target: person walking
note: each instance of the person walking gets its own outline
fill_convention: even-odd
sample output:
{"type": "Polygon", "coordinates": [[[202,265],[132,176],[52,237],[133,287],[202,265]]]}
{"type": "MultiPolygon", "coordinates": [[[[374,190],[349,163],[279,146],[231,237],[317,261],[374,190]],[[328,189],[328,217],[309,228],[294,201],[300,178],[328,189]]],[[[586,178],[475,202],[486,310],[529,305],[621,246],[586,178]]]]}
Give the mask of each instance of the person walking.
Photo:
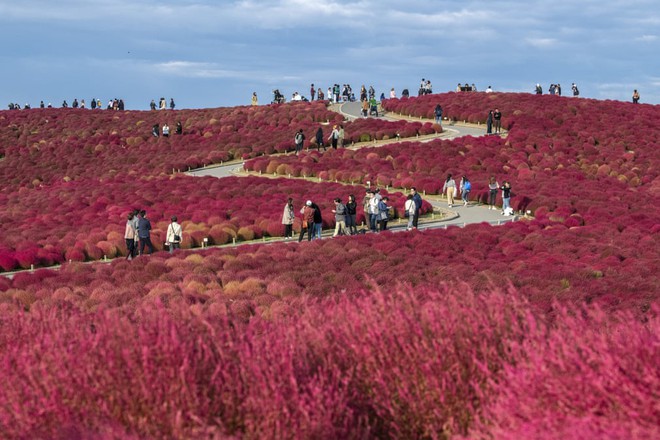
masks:
{"type": "Polygon", "coordinates": [[[467,206],[469,202],[469,194],[471,191],[471,183],[468,178],[464,175],[461,179],[460,184],[461,197],[463,202],[464,202],[464,206],[467,206]]]}
{"type": "Polygon", "coordinates": [[[175,108],[175,103],[172,97],[170,100],[170,101],[169,105],[171,110],[174,110],[175,108]]]}
{"type": "Polygon", "coordinates": [[[579,90],[576,84],[574,83],[572,83],[571,90],[572,88],[573,95],[574,97],[578,97],[579,95],[579,90]]]}
{"type": "Polygon", "coordinates": [[[404,215],[408,220],[407,227],[407,231],[411,231],[413,227],[413,223],[415,215],[416,208],[415,203],[413,199],[413,195],[409,194],[404,205],[404,215]]]}
{"type": "Polygon", "coordinates": [[[298,132],[296,134],[294,138],[295,146],[295,154],[297,155],[302,151],[305,137],[304,133],[302,128],[300,128],[298,132]]]}
{"type": "Polygon", "coordinates": [[[181,135],[183,130],[182,127],[182,125],[180,121],[179,121],[176,123],[175,132],[177,135],[181,135]]]}
{"type": "Polygon", "coordinates": [[[373,232],[378,232],[379,212],[379,203],[381,199],[380,195],[375,191],[370,193],[369,205],[368,210],[369,210],[370,230],[373,232]]]}
{"type": "Polygon", "coordinates": [[[345,218],[346,226],[350,235],[354,235],[357,234],[356,219],[356,215],[357,205],[354,194],[350,194],[348,198],[346,205],[346,213],[345,218]]]}
{"type": "Polygon", "coordinates": [[[306,232],[307,234],[307,240],[311,242],[314,230],[314,210],[312,206],[312,201],[307,200],[305,206],[299,211],[302,215],[302,225],[298,242],[302,241],[306,232]]]}
{"type": "Polygon", "coordinates": [[[152,135],[155,137],[159,137],[160,135],[160,129],[159,124],[154,124],[152,127],[152,135]]]}
{"type": "Polygon", "coordinates": [[[488,184],[489,194],[489,201],[488,199],[489,210],[495,210],[496,208],[495,203],[496,205],[496,200],[497,192],[499,188],[499,184],[496,180],[494,176],[490,176],[488,184]]]}
{"type": "Polygon", "coordinates": [[[170,131],[169,125],[166,123],[165,123],[162,128],[162,133],[163,137],[169,137],[170,131]]]}
{"type": "Polygon", "coordinates": [[[452,174],[449,173],[443,186],[443,193],[446,193],[448,205],[448,207],[452,207],[454,203],[454,198],[456,195],[457,190],[455,181],[452,177],[452,174]]]}
{"type": "Polygon", "coordinates": [[[324,137],[322,127],[319,127],[316,133],[315,137],[318,150],[320,152],[321,147],[323,147],[324,151],[326,151],[326,148],[324,142],[324,137]]]}
{"type": "Polygon", "coordinates": [[[135,240],[137,236],[137,232],[135,228],[133,220],[134,215],[132,212],[128,214],[125,230],[125,240],[127,248],[127,253],[126,260],[132,260],[135,250],[135,240]]]}
{"type": "Polygon", "coordinates": [[[182,241],[182,226],[177,223],[177,219],[176,215],[171,217],[171,222],[168,226],[166,234],[166,243],[168,246],[170,253],[173,253],[174,249],[180,249],[180,245],[182,241]]]}
{"type": "Polygon", "coordinates": [[[143,256],[145,246],[149,247],[149,254],[152,254],[154,251],[154,247],[151,241],[150,236],[150,232],[152,228],[150,221],[147,218],[145,210],[141,210],[139,216],[138,224],[139,250],[139,254],[143,256]]]}
{"type": "Polygon", "coordinates": [[[335,209],[331,211],[335,214],[335,219],[336,225],[333,237],[340,235],[347,235],[346,230],[346,206],[341,203],[341,198],[335,198],[334,201],[335,205],[335,209]]]}
{"type": "Polygon", "coordinates": [[[502,190],[502,198],[503,200],[502,215],[510,215],[511,209],[510,205],[511,189],[511,184],[507,181],[503,181],[503,185],[500,189],[502,190]]]}
{"type": "Polygon", "coordinates": [[[632,100],[633,104],[638,104],[640,99],[640,95],[636,88],[635,88],[632,96],[632,100]]]}
{"type": "Polygon", "coordinates": [[[500,133],[501,129],[501,117],[502,115],[498,108],[496,108],[493,113],[493,114],[495,133],[500,133]]]}
{"type": "Polygon", "coordinates": [[[285,203],[282,219],[282,223],[285,227],[285,231],[284,235],[286,240],[293,237],[293,225],[295,217],[294,211],[293,200],[292,198],[288,198],[286,205],[285,203]]]}
{"type": "Polygon", "coordinates": [[[422,203],[422,199],[419,193],[417,192],[415,187],[411,187],[411,195],[413,196],[414,208],[414,213],[412,227],[416,229],[418,228],[418,224],[419,216],[421,211],[422,203]]]}
{"type": "Polygon", "coordinates": [[[440,104],[437,104],[434,111],[435,116],[435,120],[436,124],[440,125],[442,120],[443,110],[440,104]]]}
{"type": "Polygon", "coordinates": [[[332,144],[332,148],[336,150],[337,148],[339,137],[339,133],[337,125],[334,125],[331,133],[328,139],[329,140],[331,140],[332,144]]]}

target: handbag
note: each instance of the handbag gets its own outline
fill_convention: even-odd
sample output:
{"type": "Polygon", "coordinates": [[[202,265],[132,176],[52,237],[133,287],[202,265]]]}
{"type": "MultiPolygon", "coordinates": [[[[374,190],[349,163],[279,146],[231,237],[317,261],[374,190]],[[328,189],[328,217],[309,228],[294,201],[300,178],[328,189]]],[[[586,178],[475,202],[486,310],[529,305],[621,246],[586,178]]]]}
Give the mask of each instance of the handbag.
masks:
{"type": "MultiPolygon", "coordinates": [[[[179,234],[174,234],[173,237],[174,242],[180,242],[181,240],[181,235],[180,237],[181,231],[179,231],[179,234]]],[[[173,228],[172,227],[174,233],[174,226],[173,228]]]]}

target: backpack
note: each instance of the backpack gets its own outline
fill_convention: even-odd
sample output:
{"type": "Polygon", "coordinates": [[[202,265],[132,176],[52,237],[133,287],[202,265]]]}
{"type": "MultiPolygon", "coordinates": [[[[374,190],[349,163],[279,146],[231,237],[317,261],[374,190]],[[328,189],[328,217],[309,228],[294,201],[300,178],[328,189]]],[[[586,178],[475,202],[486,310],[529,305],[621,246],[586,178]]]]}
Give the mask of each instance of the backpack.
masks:
{"type": "Polygon", "coordinates": [[[295,137],[295,143],[298,144],[302,143],[303,139],[301,134],[299,132],[295,137]]]}
{"type": "Polygon", "coordinates": [[[470,191],[471,189],[471,183],[468,181],[467,180],[464,184],[464,190],[466,191],[470,191]]]}

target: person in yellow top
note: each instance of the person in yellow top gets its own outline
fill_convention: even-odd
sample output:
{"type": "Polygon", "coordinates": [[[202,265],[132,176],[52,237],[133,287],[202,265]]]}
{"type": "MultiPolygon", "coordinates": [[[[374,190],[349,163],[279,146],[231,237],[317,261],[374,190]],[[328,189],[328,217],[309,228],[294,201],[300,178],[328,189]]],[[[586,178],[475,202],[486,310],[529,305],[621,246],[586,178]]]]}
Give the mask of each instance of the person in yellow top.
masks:
{"type": "Polygon", "coordinates": [[[251,99],[251,105],[253,106],[257,106],[258,104],[258,100],[256,92],[253,92],[251,99]]]}

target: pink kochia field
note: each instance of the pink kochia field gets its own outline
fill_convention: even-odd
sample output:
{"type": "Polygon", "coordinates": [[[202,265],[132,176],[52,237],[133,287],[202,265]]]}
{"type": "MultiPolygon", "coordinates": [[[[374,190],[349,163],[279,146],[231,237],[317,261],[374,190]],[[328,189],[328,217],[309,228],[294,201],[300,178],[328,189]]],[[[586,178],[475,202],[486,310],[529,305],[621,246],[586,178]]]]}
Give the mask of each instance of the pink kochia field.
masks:
{"type": "MultiPolygon", "coordinates": [[[[343,122],[320,103],[164,112],[134,112],[42,110],[0,112],[1,223],[7,231],[0,239],[0,265],[4,270],[73,260],[57,270],[26,271],[0,281],[0,438],[168,438],[625,439],[660,439],[660,328],[658,310],[660,245],[659,106],[517,94],[452,93],[384,102],[387,110],[428,119],[439,102],[450,119],[484,123],[488,109],[499,107],[508,136],[398,143],[376,148],[303,153],[301,157],[268,155],[291,149],[292,132],[302,127],[310,135],[321,124],[343,122]],[[435,194],[447,172],[472,177],[472,201],[483,201],[487,177],[512,181],[514,208],[533,210],[534,218],[496,227],[483,224],[411,232],[196,250],[205,236],[217,244],[283,234],[281,216],[286,197],[293,197],[296,210],[309,198],[321,205],[325,227],[333,227],[332,199],[354,193],[360,201],[366,181],[395,187],[389,194],[400,215],[405,197],[395,189],[413,186],[435,194]],[[154,228],[154,242],[160,247],[169,216],[177,215],[185,230],[183,250],[105,264],[81,261],[124,255],[123,232],[126,213],[135,208],[146,208],[154,228]],[[246,166],[260,172],[323,177],[323,182],[257,177],[197,178],[171,172],[236,157],[254,158],[246,166]],[[168,139],[148,137],[151,124],[181,120],[190,134],[168,139]]],[[[351,136],[386,138],[393,126],[375,120],[356,122],[351,136]]],[[[412,136],[439,129],[424,121],[396,126],[412,136]]]]}

